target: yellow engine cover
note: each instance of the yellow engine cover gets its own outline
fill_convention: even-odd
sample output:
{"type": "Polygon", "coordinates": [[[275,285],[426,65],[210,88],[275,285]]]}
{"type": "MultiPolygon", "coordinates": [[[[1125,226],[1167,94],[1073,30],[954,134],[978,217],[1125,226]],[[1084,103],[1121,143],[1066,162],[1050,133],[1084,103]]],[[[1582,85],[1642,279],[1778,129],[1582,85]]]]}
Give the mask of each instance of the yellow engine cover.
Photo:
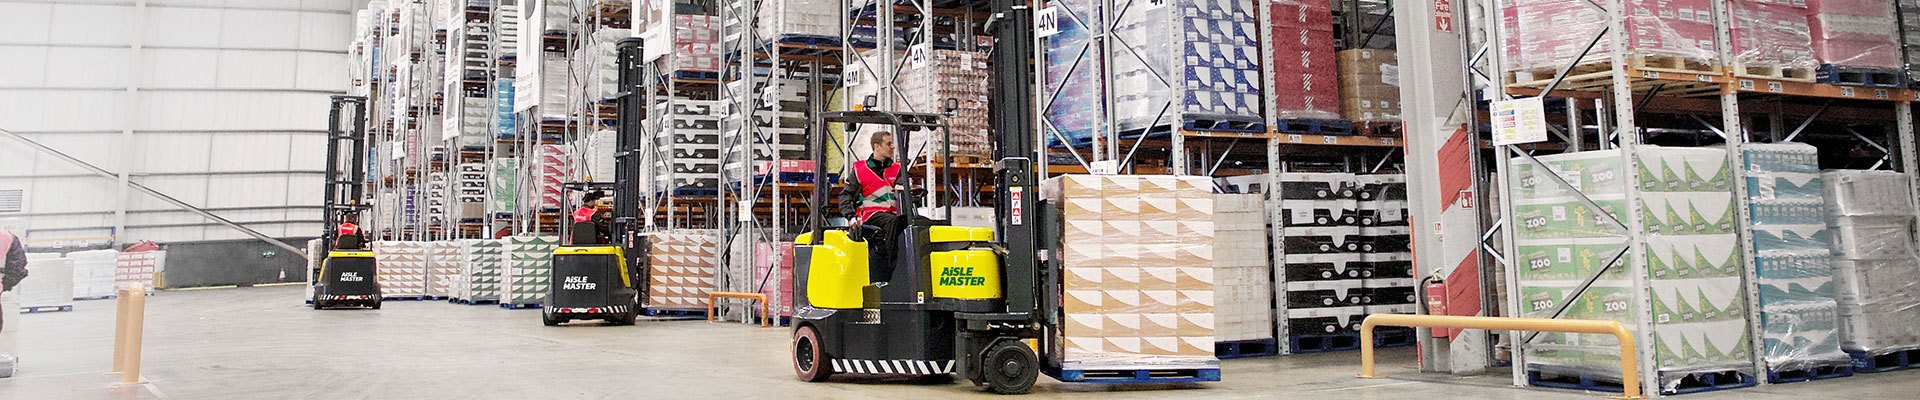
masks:
{"type": "MultiPolygon", "coordinates": [[[[863,287],[870,285],[868,243],[852,241],[845,231],[829,230],[824,232],[821,244],[812,248],[807,274],[806,294],[808,303],[818,308],[835,309],[857,309],[863,307],[863,287]]],[[[797,236],[795,245],[808,246],[812,243],[812,232],[797,236]]]]}
{"type": "Polygon", "coordinates": [[[967,300],[984,300],[1001,298],[1001,275],[999,259],[993,251],[984,249],[953,250],[930,253],[931,270],[934,281],[931,294],[936,298],[967,300]]]}

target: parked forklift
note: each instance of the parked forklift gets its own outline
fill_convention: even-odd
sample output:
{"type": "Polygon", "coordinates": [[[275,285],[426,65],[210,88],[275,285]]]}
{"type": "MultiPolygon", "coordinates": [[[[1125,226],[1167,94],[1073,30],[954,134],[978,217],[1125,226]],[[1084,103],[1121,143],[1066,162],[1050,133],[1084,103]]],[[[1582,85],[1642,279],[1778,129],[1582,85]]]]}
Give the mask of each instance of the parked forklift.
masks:
{"type": "Polygon", "coordinates": [[[323,195],[324,220],[320,251],[325,255],[315,271],[310,271],[313,281],[313,295],[309,302],[315,310],[342,307],[364,307],[378,310],[381,306],[382,294],[379,284],[379,271],[372,252],[367,251],[364,234],[357,224],[357,214],[369,207],[360,201],[364,193],[365,167],[364,135],[366,98],[357,96],[332,96],[331,101],[325,171],[326,180],[323,195]],[[352,126],[352,132],[344,130],[343,123],[352,126]]]}
{"type": "Polygon", "coordinates": [[[623,247],[613,241],[612,206],[609,200],[597,196],[613,188],[613,184],[569,183],[565,187],[585,193],[582,208],[573,214],[566,244],[555,249],[551,257],[552,266],[549,287],[542,311],[543,324],[554,326],[574,320],[605,320],[609,325],[634,325],[638,315],[638,292],[623,247]]]}

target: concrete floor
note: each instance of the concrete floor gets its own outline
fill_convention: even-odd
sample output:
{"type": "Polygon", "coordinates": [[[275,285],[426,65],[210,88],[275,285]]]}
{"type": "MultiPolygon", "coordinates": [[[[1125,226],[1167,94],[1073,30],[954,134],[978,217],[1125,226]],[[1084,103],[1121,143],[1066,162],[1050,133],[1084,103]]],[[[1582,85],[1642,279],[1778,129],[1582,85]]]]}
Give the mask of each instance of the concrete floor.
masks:
{"type": "MultiPolygon", "coordinates": [[[[535,310],[509,311],[492,306],[463,306],[440,302],[386,302],[384,310],[315,311],[301,306],[299,286],[165,292],[150,298],[144,373],[150,385],[115,388],[106,372],[110,357],[113,301],[81,301],[74,312],[23,315],[19,347],[23,371],[12,379],[0,379],[0,399],[362,399],[522,399],[623,398],[652,395],[668,398],[769,398],[792,399],[897,398],[973,398],[984,394],[966,384],[918,385],[902,382],[857,382],[838,378],[824,385],[794,381],[786,351],[788,330],[688,321],[643,322],[633,327],[579,326],[543,327],[535,310]]],[[[1357,352],[1232,360],[1223,362],[1224,382],[1173,386],[1119,386],[1059,383],[1043,376],[1030,398],[1242,398],[1385,399],[1430,398],[1521,399],[1598,399],[1600,394],[1509,387],[1506,375],[1461,378],[1413,372],[1410,348],[1382,351],[1384,379],[1357,380],[1357,352]]],[[[1685,399],[1842,399],[1911,398],[1920,392],[1920,370],[1681,396],[1685,399]]]]}

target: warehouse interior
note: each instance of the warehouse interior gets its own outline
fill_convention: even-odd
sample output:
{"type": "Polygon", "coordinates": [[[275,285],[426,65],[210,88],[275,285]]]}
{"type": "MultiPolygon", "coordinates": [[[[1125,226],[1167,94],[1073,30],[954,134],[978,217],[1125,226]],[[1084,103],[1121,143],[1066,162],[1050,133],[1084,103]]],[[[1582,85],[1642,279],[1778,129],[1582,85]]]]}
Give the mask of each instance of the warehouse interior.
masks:
{"type": "Polygon", "coordinates": [[[1920,2],[1909,0],[355,0],[0,0],[0,128],[0,398],[37,399],[799,397],[1273,398],[1904,398],[1920,388],[1920,173],[1912,104],[1920,99],[1920,2]]]}

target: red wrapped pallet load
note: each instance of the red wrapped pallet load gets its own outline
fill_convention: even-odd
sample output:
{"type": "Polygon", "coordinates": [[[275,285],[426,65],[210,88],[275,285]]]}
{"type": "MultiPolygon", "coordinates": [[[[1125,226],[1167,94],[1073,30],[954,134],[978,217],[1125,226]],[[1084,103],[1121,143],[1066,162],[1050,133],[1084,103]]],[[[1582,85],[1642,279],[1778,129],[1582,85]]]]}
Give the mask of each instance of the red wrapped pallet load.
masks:
{"type": "MultiPolygon", "coordinates": [[[[1503,9],[1503,25],[1506,31],[1506,70],[1516,73],[1516,81],[1521,83],[1551,79],[1554,73],[1578,56],[1581,63],[1606,61],[1611,44],[1608,38],[1602,38],[1581,58],[1581,52],[1596,35],[1609,24],[1606,14],[1594,8],[1584,0],[1515,0],[1513,4],[1503,9]]],[[[1631,58],[1644,67],[1711,71],[1706,65],[1716,64],[1717,53],[1714,49],[1715,33],[1711,3],[1707,0],[1629,0],[1624,35],[1631,58]]]]}
{"type": "Polygon", "coordinates": [[[1273,87],[1274,115],[1279,119],[1339,119],[1339,100],[1336,59],[1330,3],[1323,1],[1297,0],[1275,0],[1269,2],[1263,17],[1271,56],[1270,68],[1273,87]]]}
{"type": "Polygon", "coordinates": [[[1810,72],[1816,66],[1805,8],[1784,5],[1772,0],[1758,1],[1736,0],[1729,3],[1732,53],[1740,73],[1768,77],[1798,77],[1778,70],[1782,68],[1797,69],[1810,72]]]}
{"type": "Polygon", "coordinates": [[[1820,63],[1852,67],[1901,68],[1897,21],[1891,2],[1883,0],[1807,0],[1807,6],[1813,53],[1820,63]]]}

